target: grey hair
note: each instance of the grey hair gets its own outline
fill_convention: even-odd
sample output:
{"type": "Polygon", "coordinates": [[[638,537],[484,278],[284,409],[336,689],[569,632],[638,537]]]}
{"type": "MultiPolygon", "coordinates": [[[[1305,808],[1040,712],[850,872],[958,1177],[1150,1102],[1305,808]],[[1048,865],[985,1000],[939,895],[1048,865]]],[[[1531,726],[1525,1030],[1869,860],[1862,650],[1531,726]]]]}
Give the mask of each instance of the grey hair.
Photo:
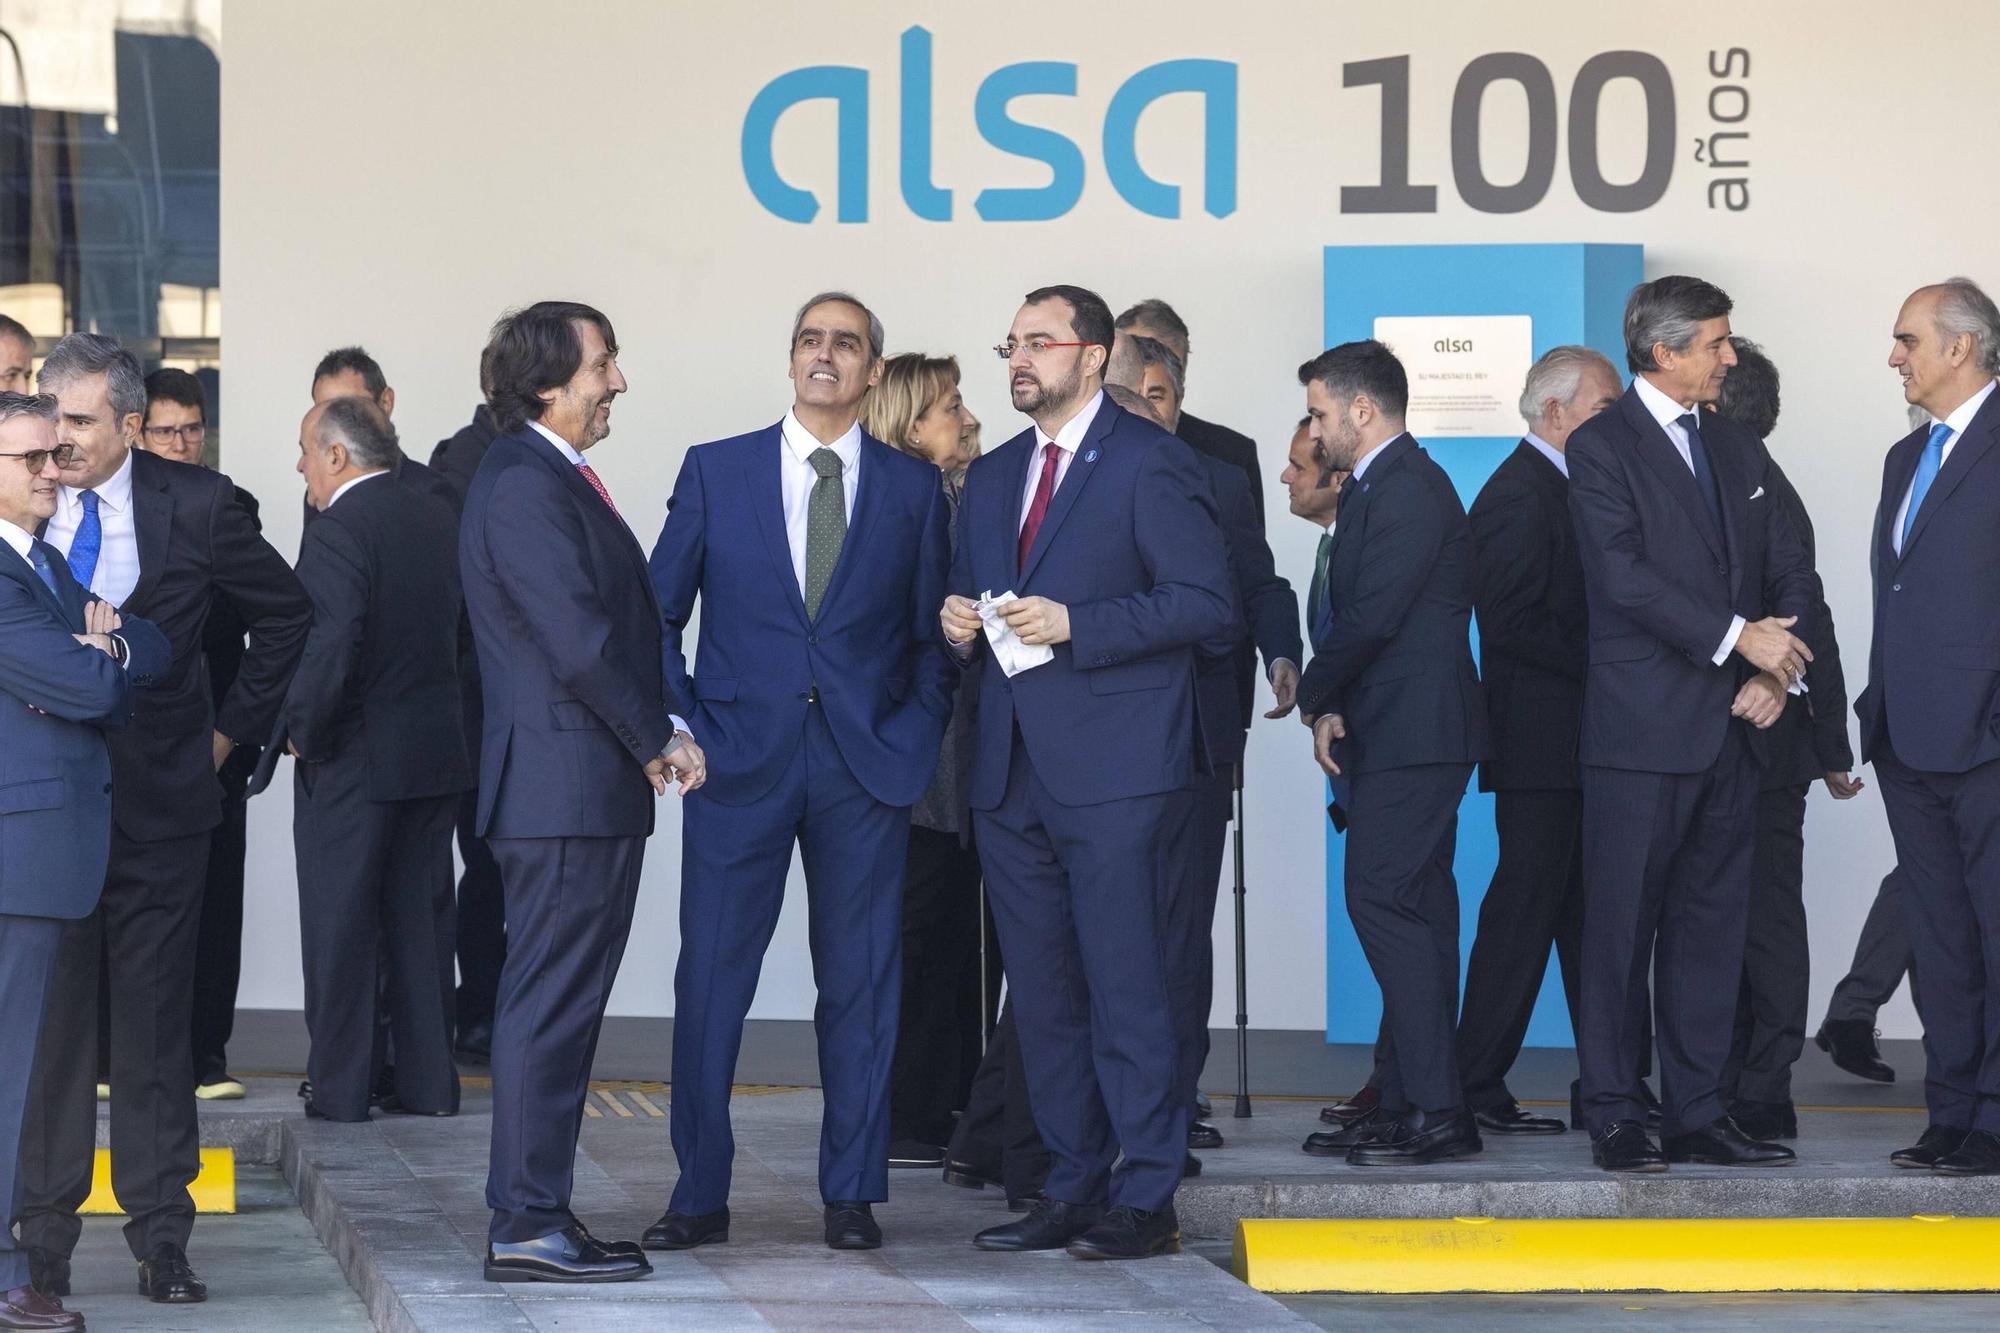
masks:
{"type": "Polygon", "coordinates": [[[1127,333],[1127,337],[1139,354],[1141,371],[1148,366],[1160,366],[1166,374],[1178,400],[1184,393],[1184,361],[1166,344],[1152,337],[1127,333]]]}
{"type": "Polygon", "coordinates": [[[0,392],[0,424],[21,416],[37,417],[53,423],[59,419],[58,400],[50,393],[26,394],[11,392],[0,392]]]}
{"type": "Polygon", "coordinates": [[[1634,374],[1660,369],[1651,350],[1660,344],[1677,353],[1689,349],[1703,322],[1729,315],[1734,304],[1722,289],[1701,279],[1683,275],[1668,275],[1633,288],[1622,320],[1628,367],[1634,374]]]}
{"type": "Polygon", "coordinates": [[[1180,343],[1183,350],[1190,346],[1189,330],[1184,321],[1169,303],[1160,298],[1149,298],[1132,305],[1117,317],[1114,328],[1119,331],[1127,331],[1141,323],[1160,330],[1180,343]]]}
{"type": "Polygon", "coordinates": [[[838,290],[830,290],[814,295],[798,308],[792,332],[792,342],[795,346],[805,319],[811,309],[820,304],[832,302],[844,303],[861,311],[866,318],[872,358],[877,359],[883,358],[886,341],[884,328],[880,320],[866,304],[850,293],[838,290]]]}
{"type": "Polygon", "coordinates": [[[1521,416],[1531,424],[1540,419],[1543,404],[1552,400],[1567,407],[1576,398],[1584,375],[1591,368],[1600,368],[1610,375],[1615,384],[1618,380],[1616,368],[1606,356],[1591,347],[1571,344],[1554,347],[1540,357],[1529,370],[1518,406],[1521,416]]]}
{"type": "Polygon", "coordinates": [[[348,396],[330,400],[323,406],[315,433],[322,451],[337,443],[345,445],[350,458],[359,470],[370,471],[392,467],[401,456],[398,437],[388,417],[373,400],[358,396],[348,396]]]}
{"type": "Polygon", "coordinates": [[[113,338],[93,333],[77,332],[63,337],[50,352],[43,365],[39,379],[45,389],[56,390],[80,377],[98,374],[105,374],[112,411],[121,419],[130,415],[144,416],[148,404],[143,372],[136,358],[113,338]]]}
{"type": "Polygon", "coordinates": [[[2000,375],[2000,307],[1972,280],[1965,277],[1952,277],[1935,286],[1938,296],[1935,319],[1941,338],[1948,344],[1961,334],[1970,334],[1974,341],[1974,362],[1987,375],[2000,375]]]}

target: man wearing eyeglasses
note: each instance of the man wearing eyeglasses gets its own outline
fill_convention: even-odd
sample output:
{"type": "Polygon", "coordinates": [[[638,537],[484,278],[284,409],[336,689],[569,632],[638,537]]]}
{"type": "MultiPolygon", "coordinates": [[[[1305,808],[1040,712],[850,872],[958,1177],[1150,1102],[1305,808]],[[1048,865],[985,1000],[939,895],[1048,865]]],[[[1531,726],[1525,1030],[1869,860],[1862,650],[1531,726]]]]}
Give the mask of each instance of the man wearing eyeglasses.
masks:
{"type": "Polygon", "coordinates": [[[198,465],[203,462],[207,435],[204,392],[198,378],[184,370],[164,368],[146,376],[147,407],[139,443],[148,452],[173,461],[198,465]]]}

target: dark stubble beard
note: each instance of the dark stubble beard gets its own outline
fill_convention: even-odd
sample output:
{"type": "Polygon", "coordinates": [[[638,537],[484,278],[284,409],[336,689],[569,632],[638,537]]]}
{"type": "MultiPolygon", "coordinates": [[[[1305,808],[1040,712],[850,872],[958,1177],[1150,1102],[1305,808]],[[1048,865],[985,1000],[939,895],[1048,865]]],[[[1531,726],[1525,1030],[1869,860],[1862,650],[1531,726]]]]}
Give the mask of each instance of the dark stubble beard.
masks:
{"type": "Polygon", "coordinates": [[[1017,394],[1013,395],[1013,403],[1017,411],[1032,415],[1052,406],[1073,400],[1080,390],[1083,377],[1079,358],[1069,377],[1052,388],[1038,378],[1035,385],[1029,392],[1029,396],[1025,401],[1017,394]]]}

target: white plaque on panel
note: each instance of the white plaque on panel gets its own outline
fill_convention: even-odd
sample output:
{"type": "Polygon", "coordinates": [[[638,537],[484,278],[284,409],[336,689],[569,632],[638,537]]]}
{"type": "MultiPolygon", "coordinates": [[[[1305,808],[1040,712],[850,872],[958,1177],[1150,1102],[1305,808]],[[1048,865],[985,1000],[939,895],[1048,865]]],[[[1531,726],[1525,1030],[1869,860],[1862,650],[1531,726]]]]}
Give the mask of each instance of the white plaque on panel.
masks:
{"type": "Polygon", "coordinates": [[[1533,356],[1532,318],[1527,315],[1453,316],[1376,317],[1373,335],[1394,350],[1408,373],[1410,396],[1406,427],[1417,439],[1459,437],[1518,437],[1526,427],[1517,405],[1533,356]]]}

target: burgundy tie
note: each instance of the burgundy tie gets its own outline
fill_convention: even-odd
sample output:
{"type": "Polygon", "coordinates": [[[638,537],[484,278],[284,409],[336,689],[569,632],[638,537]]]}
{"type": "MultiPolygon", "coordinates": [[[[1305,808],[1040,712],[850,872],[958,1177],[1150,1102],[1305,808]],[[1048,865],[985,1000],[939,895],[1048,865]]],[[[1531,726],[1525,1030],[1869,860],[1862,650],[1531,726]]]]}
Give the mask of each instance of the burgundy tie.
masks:
{"type": "Polygon", "coordinates": [[[1043,449],[1044,458],[1043,467],[1031,502],[1020,531],[1017,569],[1024,569],[1030,552],[1048,510],[1056,483],[1056,475],[1061,452],[1060,447],[1051,440],[1043,449]]]}
{"type": "Polygon", "coordinates": [[[617,509],[607,489],[595,472],[587,463],[578,463],[576,468],[612,512],[622,520],[622,516],[617,509]]]}

